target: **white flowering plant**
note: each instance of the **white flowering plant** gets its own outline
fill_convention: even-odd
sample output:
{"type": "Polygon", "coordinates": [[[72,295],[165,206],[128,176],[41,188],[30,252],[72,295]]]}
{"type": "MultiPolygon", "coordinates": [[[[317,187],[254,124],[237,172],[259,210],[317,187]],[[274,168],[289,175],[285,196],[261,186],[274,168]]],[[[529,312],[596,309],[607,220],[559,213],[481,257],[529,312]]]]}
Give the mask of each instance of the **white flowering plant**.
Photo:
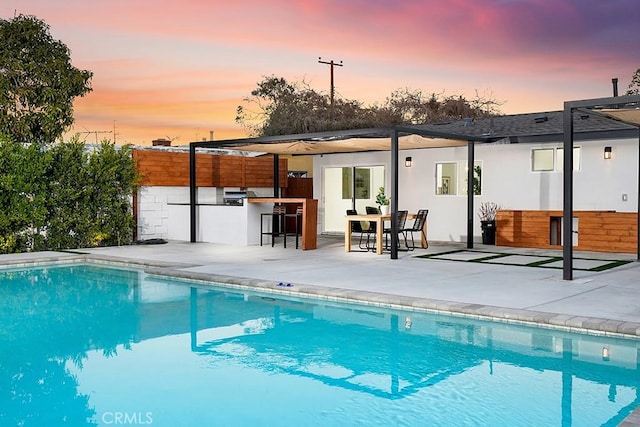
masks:
{"type": "Polygon", "coordinates": [[[501,205],[494,202],[482,202],[479,207],[478,215],[481,221],[495,221],[496,217],[497,211],[501,209],[501,205]]]}

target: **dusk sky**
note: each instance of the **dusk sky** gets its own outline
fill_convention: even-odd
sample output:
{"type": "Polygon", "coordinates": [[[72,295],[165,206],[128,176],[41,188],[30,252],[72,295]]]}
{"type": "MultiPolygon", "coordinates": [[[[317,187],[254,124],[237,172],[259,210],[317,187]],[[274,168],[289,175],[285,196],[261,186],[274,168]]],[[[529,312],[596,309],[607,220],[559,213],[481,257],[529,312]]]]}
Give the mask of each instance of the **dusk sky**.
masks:
{"type": "MultiPolygon", "coordinates": [[[[476,93],[502,101],[501,112],[507,114],[561,110],[565,101],[612,96],[612,78],[619,78],[619,90],[622,95],[640,64],[640,0],[235,0],[124,0],[1,0],[0,17],[9,20],[16,14],[33,15],[49,24],[53,36],[69,46],[74,66],[94,72],[91,93],[75,101],[75,132],[83,132],[88,142],[95,142],[95,132],[116,132],[116,142],[149,145],[155,138],[170,138],[176,146],[208,138],[212,130],[216,139],[240,138],[248,135],[234,120],[236,109],[265,76],[283,77],[292,82],[307,82],[313,89],[329,94],[330,67],[319,63],[317,59],[342,61],[344,66],[335,68],[336,96],[362,101],[367,105],[384,102],[394,89],[404,88],[473,98],[476,93]]],[[[99,133],[97,137],[113,139],[113,133],[99,133]]]]}

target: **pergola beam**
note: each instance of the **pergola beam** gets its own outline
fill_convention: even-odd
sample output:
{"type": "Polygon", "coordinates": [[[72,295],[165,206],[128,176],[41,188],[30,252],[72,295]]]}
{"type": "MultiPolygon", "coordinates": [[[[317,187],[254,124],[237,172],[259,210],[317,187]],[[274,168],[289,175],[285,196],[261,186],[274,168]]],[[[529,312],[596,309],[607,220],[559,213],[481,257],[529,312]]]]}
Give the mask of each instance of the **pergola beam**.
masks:
{"type": "MultiPolygon", "coordinates": [[[[573,280],[573,160],[573,151],[574,133],[573,112],[578,109],[585,109],[594,110],[606,108],[616,108],[632,106],[637,109],[640,105],[640,95],[627,95],[621,96],[564,102],[563,121],[563,147],[564,151],[563,174],[563,220],[562,224],[563,248],[563,280],[573,280]]],[[[637,170],[638,184],[638,202],[637,211],[638,217],[636,246],[637,246],[638,257],[640,261],[640,170],[637,170]]],[[[640,132],[638,148],[640,161],[640,132]]]]}

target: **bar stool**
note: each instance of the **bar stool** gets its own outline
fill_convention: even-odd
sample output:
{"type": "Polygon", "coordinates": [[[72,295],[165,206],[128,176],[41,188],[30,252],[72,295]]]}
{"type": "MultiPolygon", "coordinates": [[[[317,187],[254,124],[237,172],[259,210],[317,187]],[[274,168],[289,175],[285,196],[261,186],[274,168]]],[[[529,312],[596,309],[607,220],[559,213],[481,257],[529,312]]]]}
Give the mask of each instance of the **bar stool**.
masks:
{"type": "Polygon", "coordinates": [[[284,243],[284,247],[286,247],[286,239],[287,235],[292,235],[286,232],[287,226],[286,227],[287,218],[295,218],[295,227],[294,231],[296,243],[296,249],[300,248],[299,247],[299,236],[301,236],[302,230],[301,226],[302,222],[303,209],[302,205],[298,205],[296,209],[295,213],[284,213],[285,229],[284,238],[285,242],[284,243]]]}
{"type": "Polygon", "coordinates": [[[271,245],[273,248],[275,241],[276,229],[276,225],[284,223],[284,246],[286,249],[286,223],[282,220],[286,212],[286,207],[283,205],[274,205],[272,212],[262,213],[261,212],[260,234],[260,246],[263,246],[263,235],[271,235],[271,245]],[[271,230],[264,231],[264,218],[266,217],[270,218],[271,230]]]}

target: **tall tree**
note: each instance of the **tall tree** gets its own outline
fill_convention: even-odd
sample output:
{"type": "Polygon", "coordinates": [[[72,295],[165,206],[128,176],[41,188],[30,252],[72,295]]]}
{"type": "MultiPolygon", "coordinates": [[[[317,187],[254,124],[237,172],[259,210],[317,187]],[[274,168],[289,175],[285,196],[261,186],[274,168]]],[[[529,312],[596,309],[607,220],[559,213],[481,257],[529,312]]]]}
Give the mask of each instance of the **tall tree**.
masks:
{"type": "Polygon", "coordinates": [[[90,82],[92,75],[91,71],[81,70],[71,65],[70,52],[66,45],[52,37],[47,24],[33,16],[19,15],[11,20],[0,20],[0,134],[5,134],[16,142],[45,144],[55,141],[73,122],[73,101],[75,97],[82,96],[91,91],[90,82]]]}
{"type": "Polygon", "coordinates": [[[382,105],[367,106],[356,100],[348,100],[337,97],[332,104],[328,96],[317,92],[304,83],[298,84],[289,82],[283,78],[273,76],[265,77],[244,101],[251,107],[237,106],[236,121],[250,131],[253,136],[265,136],[364,128],[408,124],[423,124],[437,121],[494,115],[498,113],[499,102],[492,99],[478,96],[471,102],[461,96],[444,96],[435,94],[425,95],[419,90],[403,89],[394,91],[382,105]]]}
{"type": "Polygon", "coordinates": [[[640,94],[640,69],[639,67],[633,75],[626,94],[629,95],[636,95],[640,94]]]}
{"type": "Polygon", "coordinates": [[[375,126],[379,123],[374,110],[364,107],[360,102],[335,98],[332,105],[329,97],[317,92],[304,83],[289,83],[286,79],[273,76],[265,77],[244,101],[258,110],[237,106],[236,121],[245,127],[255,136],[267,136],[370,127],[375,126]]]}

